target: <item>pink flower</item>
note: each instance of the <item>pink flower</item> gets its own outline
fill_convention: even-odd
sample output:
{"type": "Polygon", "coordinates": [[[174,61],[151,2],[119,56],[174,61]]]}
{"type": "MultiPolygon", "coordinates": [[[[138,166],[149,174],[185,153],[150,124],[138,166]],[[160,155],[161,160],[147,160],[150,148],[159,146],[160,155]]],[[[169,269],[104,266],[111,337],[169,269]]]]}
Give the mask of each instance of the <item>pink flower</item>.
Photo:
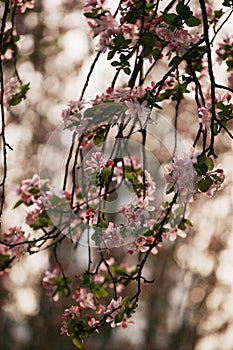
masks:
{"type": "Polygon", "coordinates": [[[192,200],[193,194],[195,194],[198,189],[196,183],[197,174],[193,164],[197,161],[195,157],[186,153],[181,156],[174,157],[172,166],[168,166],[165,168],[167,172],[165,175],[165,178],[168,183],[167,192],[169,193],[172,189],[175,193],[178,192],[180,199],[184,201],[188,201],[192,200]]]}
{"type": "Polygon", "coordinates": [[[42,284],[45,290],[46,294],[52,302],[52,300],[57,302],[58,298],[58,294],[56,293],[58,288],[58,285],[56,279],[59,275],[59,271],[56,267],[53,271],[54,272],[47,271],[46,270],[45,275],[43,278],[42,284]]]}
{"type": "MultiPolygon", "coordinates": [[[[14,90],[17,85],[18,80],[17,79],[15,76],[8,81],[4,87],[3,104],[7,109],[10,107],[10,101],[14,93],[14,90]]],[[[1,93],[1,88],[0,91],[1,93]]]]}
{"type": "Polygon", "coordinates": [[[88,18],[88,24],[91,28],[92,32],[94,36],[98,35],[98,34],[107,30],[112,30],[112,33],[108,32],[109,35],[112,35],[115,29],[118,28],[118,23],[110,12],[109,12],[104,15],[103,14],[100,18],[96,18],[92,20],[89,20],[88,18]]]}
{"type": "Polygon", "coordinates": [[[90,170],[93,172],[100,171],[101,169],[105,164],[104,159],[103,161],[103,156],[102,152],[96,152],[91,154],[91,159],[86,161],[86,163],[89,167],[85,169],[85,171],[90,170]]]}
{"type": "MultiPolygon", "coordinates": [[[[88,321],[89,328],[90,326],[91,328],[96,326],[100,321],[95,319],[93,316],[91,316],[88,321]]],[[[97,329],[96,331],[98,331],[97,329]]]]}
{"type": "Polygon", "coordinates": [[[225,175],[223,170],[220,165],[219,167],[215,170],[211,172],[207,172],[207,175],[210,176],[213,182],[213,183],[210,187],[206,193],[208,197],[213,197],[216,193],[218,191],[222,189],[224,180],[225,180],[225,175]]]}
{"type": "Polygon", "coordinates": [[[179,235],[182,238],[184,238],[188,235],[183,231],[181,230],[177,227],[173,227],[175,228],[171,228],[167,234],[166,232],[163,236],[167,238],[168,237],[170,241],[175,241],[179,235]]]}
{"type": "Polygon", "coordinates": [[[66,334],[67,336],[71,336],[70,335],[68,330],[69,322],[80,317],[80,313],[82,309],[80,306],[72,306],[68,309],[65,309],[65,310],[61,318],[62,324],[61,329],[61,333],[59,334],[66,334]]]}
{"type": "Polygon", "coordinates": [[[144,107],[147,105],[147,101],[143,101],[141,105],[136,99],[132,102],[125,101],[125,103],[128,108],[125,113],[125,114],[131,118],[140,117],[138,118],[147,116],[148,112],[142,107],[144,107]]]}
{"type": "Polygon", "coordinates": [[[25,242],[29,239],[29,233],[27,236],[25,233],[22,229],[21,227],[15,227],[9,228],[7,232],[3,234],[4,241],[8,244],[8,251],[10,256],[14,256],[18,259],[27,251],[28,245],[29,244],[25,242]]]}
{"type": "Polygon", "coordinates": [[[188,31],[182,28],[180,29],[176,29],[172,31],[167,23],[161,23],[163,24],[159,24],[155,29],[155,32],[158,37],[162,40],[168,42],[168,46],[169,50],[167,55],[168,55],[169,59],[174,51],[179,55],[182,56],[191,45],[197,43],[200,38],[200,36],[196,34],[195,35],[191,35],[188,31]]]}
{"type": "Polygon", "coordinates": [[[106,248],[110,249],[114,247],[120,247],[123,243],[123,241],[120,234],[120,229],[119,227],[115,227],[113,222],[109,222],[108,227],[104,232],[103,235],[103,241],[106,247],[106,248]]]}
{"type": "Polygon", "coordinates": [[[126,329],[129,325],[133,325],[134,323],[125,313],[123,319],[121,322],[121,327],[122,329],[126,329]]]}
{"type": "Polygon", "coordinates": [[[232,42],[233,36],[230,37],[228,34],[223,40],[223,42],[218,44],[218,49],[217,47],[216,53],[218,57],[217,58],[218,63],[221,64],[223,60],[225,60],[227,57],[229,53],[229,50],[233,50],[232,49],[233,40],[232,42]]]}
{"type": "Polygon", "coordinates": [[[201,116],[200,120],[202,124],[202,129],[205,130],[203,129],[209,130],[210,128],[212,114],[211,113],[212,110],[211,105],[210,103],[205,103],[207,104],[203,107],[198,108],[199,114],[201,116]]]}
{"type": "Polygon", "coordinates": [[[34,8],[36,0],[12,0],[16,5],[17,12],[22,13],[24,13],[27,9],[31,9],[34,8]]]}
{"type": "Polygon", "coordinates": [[[39,175],[35,174],[36,175],[33,175],[32,179],[27,179],[22,181],[21,186],[17,186],[16,191],[16,193],[20,196],[20,200],[26,204],[27,205],[29,205],[35,202],[37,198],[41,197],[42,191],[41,193],[42,186],[48,185],[48,180],[44,180],[40,179],[39,175]]]}
{"type": "Polygon", "coordinates": [[[75,289],[75,293],[72,296],[73,299],[77,302],[78,302],[82,309],[83,308],[90,308],[94,310],[96,309],[95,301],[93,293],[87,292],[85,288],[80,288],[78,285],[75,289]]]}

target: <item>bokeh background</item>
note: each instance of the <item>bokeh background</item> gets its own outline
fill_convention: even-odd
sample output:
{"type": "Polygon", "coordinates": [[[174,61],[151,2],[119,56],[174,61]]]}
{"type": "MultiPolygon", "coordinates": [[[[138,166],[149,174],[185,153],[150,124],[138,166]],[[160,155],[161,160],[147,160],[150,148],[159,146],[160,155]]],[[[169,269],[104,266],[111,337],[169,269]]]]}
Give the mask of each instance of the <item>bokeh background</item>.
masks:
{"type": "MultiPolygon", "coordinates": [[[[125,348],[135,350],[233,350],[233,226],[232,222],[233,196],[232,142],[224,132],[217,142],[217,153],[220,155],[216,162],[222,164],[227,176],[224,188],[214,199],[198,198],[191,206],[191,216],[194,226],[190,230],[187,238],[178,240],[174,243],[166,243],[160,253],[149,260],[146,272],[148,276],[155,279],[155,283],[145,285],[139,309],[134,318],[135,325],[123,331],[119,329],[107,329],[100,335],[96,335],[86,341],[83,349],[120,350],[125,348]]],[[[40,171],[40,161],[48,140],[61,121],[61,111],[66,105],[68,101],[79,97],[91,64],[95,56],[95,41],[91,40],[88,27],[82,14],[83,1],[75,0],[38,0],[35,9],[17,18],[18,31],[21,36],[21,54],[18,64],[18,69],[23,82],[30,82],[31,86],[27,100],[16,107],[12,108],[7,117],[7,140],[15,151],[9,153],[7,203],[3,219],[3,228],[22,223],[25,214],[20,208],[11,211],[16,199],[13,189],[22,180],[40,171]]],[[[51,303],[45,295],[41,283],[44,271],[49,268],[53,258],[46,250],[38,254],[26,257],[21,263],[14,266],[9,273],[0,277],[0,350],[41,350],[74,349],[70,338],[60,335],[60,317],[68,302],[51,303]]],[[[88,100],[107,89],[114,73],[110,64],[104,56],[99,61],[85,96],[88,100]]],[[[190,146],[198,126],[197,120],[193,115],[193,102],[188,98],[180,107],[182,111],[178,124],[180,135],[190,146]]],[[[71,252],[69,247],[63,247],[60,254],[67,269],[76,274],[84,267],[83,255],[80,249],[71,252]]],[[[164,114],[172,123],[175,107],[172,102],[164,106],[164,114]]],[[[214,70],[222,73],[218,76],[219,82],[225,83],[224,67],[219,67],[216,63],[214,70]]],[[[59,145],[54,150],[54,158],[47,163],[59,162],[59,145]]],[[[118,259],[122,258],[120,249],[115,254],[118,259]]],[[[161,64],[161,71],[156,74],[161,76],[165,68],[161,64]]],[[[232,19],[225,30],[232,28],[232,19]]],[[[156,80],[158,76],[152,75],[151,80],[156,80]]]]}

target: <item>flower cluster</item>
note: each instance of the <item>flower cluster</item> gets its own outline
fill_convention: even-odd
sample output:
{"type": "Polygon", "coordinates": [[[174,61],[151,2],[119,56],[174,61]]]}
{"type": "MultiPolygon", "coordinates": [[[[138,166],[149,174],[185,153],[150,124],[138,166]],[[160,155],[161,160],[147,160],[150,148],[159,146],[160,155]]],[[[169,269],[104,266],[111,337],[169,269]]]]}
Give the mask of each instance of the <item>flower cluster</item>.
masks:
{"type": "Polygon", "coordinates": [[[132,119],[143,117],[147,117],[147,123],[151,122],[149,116],[149,112],[152,107],[151,105],[152,101],[150,94],[150,92],[154,86],[154,81],[150,84],[152,85],[145,88],[139,87],[134,89],[118,87],[114,89],[110,87],[105,92],[100,95],[98,95],[93,99],[87,102],[85,100],[77,101],[70,101],[67,108],[62,110],[62,117],[65,128],[75,132],[80,136],[84,137],[92,134],[94,130],[100,129],[104,125],[110,125],[116,121],[120,121],[124,114],[132,119]]]}
{"type": "Polygon", "coordinates": [[[11,27],[12,28],[6,29],[5,29],[3,37],[3,43],[1,51],[1,57],[3,61],[8,61],[12,60],[14,56],[18,51],[19,47],[20,49],[20,45],[19,43],[20,37],[17,33],[16,29],[11,27]]]}
{"type": "MultiPolygon", "coordinates": [[[[233,105],[230,101],[232,96],[228,93],[226,93],[222,95],[216,96],[215,103],[215,107],[216,113],[220,121],[220,123],[215,123],[214,125],[216,134],[217,133],[219,133],[221,129],[222,124],[225,125],[228,121],[232,119],[233,105]]],[[[211,99],[209,95],[206,99],[206,103],[205,106],[198,108],[199,115],[201,124],[202,124],[202,130],[210,130],[211,121],[213,117],[212,114],[212,108],[211,99]]]]}
{"type": "Polygon", "coordinates": [[[200,40],[200,36],[199,34],[191,35],[188,31],[188,30],[182,28],[180,29],[171,30],[169,25],[168,24],[163,22],[163,23],[157,26],[155,30],[156,34],[158,38],[167,43],[168,51],[167,55],[169,59],[171,56],[175,51],[178,56],[182,56],[187,50],[190,46],[195,44],[196,43],[200,40]]]}
{"type": "Polygon", "coordinates": [[[165,178],[168,184],[167,189],[167,193],[170,193],[172,191],[179,194],[180,198],[186,202],[192,199],[194,194],[196,193],[198,189],[196,183],[197,173],[193,165],[198,161],[195,155],[184,154],[181,156],[174,157],[172,165],[168,165],[166,168],[167,173],[165,174],[165,178]]]}
{"type": "Polygon", "coordinates": [[[42,283],[47,295],[51,301],[53,300],[57,300],[57,293],[58,287],[57,278],[60,274],[60,273],[59,269],[55,268],[52,272],[50,271],[46,271],[42,283]]]}
{"type": "Polygon", "coordinates": [[[228,66],[228,70],[231,70],[233,67],[233,37],[228,35],[222,40],[224,41],[218,44],[218,48],[216,49],[217,59],[220,65],[223,61],[226,61],[226,63],[228,66]]]}
{"type": "Polygon", "coordinates": [[[137,305],[132,304],[129,297],[122,298],[122,296],[116,297],[109,300],[108,294],[108,290],[116,287],[115,281],[120,277],[122,278],[122,284],[117,286],[117,292],[118,293],[122,292],[125,287],[124,285],[125,275],[134,276],[136,270],[129,267],[125,264],[120,266],[116,265],[113,258],[99,264],[94,272],[84,274],[81,279],[83,286],[76,286],[72,298],[77,304],[66,310],[62,316],[62,321],[61,334],[72,335],[77,339],[82,338],[84,333],[98,332],[98,328],[104,320],[108,324],[113,328],[120,325],[123,330],[129,325],[134,323],[129,319],[137,305]],[[111,279],[109,279],[109,271],[111,271],[111,279]],[[104,306],[100,301],[100,300],[105,302],[104,306]]]}
{"type": "MultiPolygon", "coordinates": [[[[7,109],[9,109],[11,100],[18,82],[16,77],[13,77],[6,83],[4,87],[3,104],[7,109]]],[[[1,88],[0,91],[1,93],[1,88]]]]}
{"type": "Polygon", "coordinates": [[[216,192],[222,188],[222,184],[225,178],[224,172],[220,167],[214,170],[214,165],[212,159],[202,154],[198,153],[194,154],[194,150],[191,150],[190,154],[183,154],[182,156],[174,157],[172,165],[166,166],[166,170],[165,177],[168,184],[167,189],[167,193],[174,192],[178,194],[181,201],[185,203],[193,200],[194,195],[199,192],[205,192],[209,197],[213,196],[216,192]]]}
{"type": "Polygon", "coordinates": [[[107,315],[106,322],[109,323],[112,328],[114,328],[117,326],[121,326],[122,330],[123,329],[127,328],[128,325],[131,325],[135,323],[131,320],[130,319],[124,311],[123,304],[122,306],[123,301],[121,295],[117,300],[113,299],[111,301],[107,307],[105,313],[107,315]]]}
{"type": "Polygon", "coordinates": [[[55,225],[59,225],[60,229],[67,229],[67,221],[69,221],[70,215],[70,207],[71,193],[67,191],[57,190],[53,187],[48,179],[42,179],[36,174],[30,179],[22,180],[21,185],[18,185],[15,192],[20,198],[16,204],[15,203],[15,208],[22,204],[26,205],[27,209],[25,223],[29,226],[34,230],[37,230],[43,227],[49,227],[55,225]]]}
{"type": "Polygon", "coordinates": [[[9,255],[9,257],[14,258],[20,259],[25,252],[27,251],[29,235],[24,232],[21,227],[13,227],[8,229],[8,232],[4,233],[3,233],[2,237],[3,239],[1,244],[0,245],[0,250],[2,255],[9,255]]]}
{"type": "Polygon", "coordinates": [[[13,2],[14,4],[15,2],[17,12],[20,13],[26,13],[24,12],[28,9],[33,9],[35,5],[36,1],[37,0],[12,0],[13,2]]]}
{"type": "MultiPolygon", "coordinates": [[[[116,70],[109,88],[88,101],[84,99],[70,101],[62,113],[64,128],[74,132],[73,143],[65,165],[64,186],[67,190],[57,191],[48,180],[35,175],[31,179],[23,180],[16,190],[19,199],[15,206],[24,205],[27,209],[25,221],[34,235],[26,234],[21,227],[13,227],[3,234],[0,246],[0,269],[7,269],[13,261],[20,258],[26,252],[33,253],[45,248],[52,248],[58,268],[51,267],[51,271],[46,271],[42,281],[45,293],[52,302],[70,296],[73,305],[67,308],[62,316],[61,334],[72,336],[74,345],[81,349],[83,341],[87,336],[99,332],[101,327],[107,324],[112,328],[120,326],[123,330],[133,322],[131,318],[138,304],[142,281],[149,283],[144,276],[144,269],[149,254],[157,254],[165,240],[174,241],[179,237],[186,238],[188,226],[192,226],[189,216],[188,206],[200,192],[212,198],[222,187],[226,175],[220,165],[216,169],[210,155],[214,155],[214,139],[223,129],[232,137],[227,124],[232,119],[233,107],[229,93],[215,97],[212,89],[207,92],[210,84],[202,84],[212,79],[207,75],[210,71],[210,60],[206,60],[207,35],[200,36],[199,31],[203,32],[203,21],[206,28],[211,25],[214,33],[219,33],[215,25],[225,10],[217,10],[208,2],[200,2],[205,9],[208,19],[199,11],[194,15],[189,1],[174,1],[168,5],[158,1],[124,0],[119,2],[114,14],[105,0],[86,0],[83,9],[93,37],[98,37],[97,49],[98,53],[89,73],[82,95],[84,95],[99,55],[107,52],[107,58],[116,70]],[[166,192],[164,202],[156,197],[160,190],[149,169],[149,159],[145,150],[152,137],[148,137],[149,124],[154,123],[151,117],[152,108],[163,108],[163,102],[168,99],[176,108],[178,118],[179,104],[184,102],[186,92],[192,98],[189,87],[195,91],[196,113],[201,123],[194,144],[204,146],[200,152],[191,151],[174,157],[171,164],[165,167],[166,192]],[[85,238],[88,246],[88,259],[87,268],[81,276],[66,277],[65,264],[60,263],[56,248],[65,242],[76,248],[83,243],[85,238]],[[118,262],[113,259],[114,249],[124,245],[127,259],[133,254],[134,265],[128,266],[124,261],[118,262]],[[163,66],[168,71],[156,82],[146,83],[156,70],[161,71],[159,63],[164,58],[163,66]],[[124,87],[116,87],[122,72],[130,77],[124,87]],[[134,155],[137,151],[130,142],[135,140],[139,143],[141,158],[134,155]],[[93,246],[98,247],[93,260],[91,255],[93,246]]],[[[3,103],[7,109],[19,103],[26,95],[30,84],[20,85],[14,77],[4,86],[3,103]]],[[[233,84],[232,72],[233,68],[232,38],[228,36],[219,45],[216,52],[218,63],[226,62],[229,74],[227,91],[231,91],[233,84]]],[[[19,37],[13,27],[4,31],[2,41],[2,61],[16,59],[19,46],[19,37]]],[[[13,7],[11,13],[22,13],[35,6],[36,0],[12,0],[13,7]]]]}

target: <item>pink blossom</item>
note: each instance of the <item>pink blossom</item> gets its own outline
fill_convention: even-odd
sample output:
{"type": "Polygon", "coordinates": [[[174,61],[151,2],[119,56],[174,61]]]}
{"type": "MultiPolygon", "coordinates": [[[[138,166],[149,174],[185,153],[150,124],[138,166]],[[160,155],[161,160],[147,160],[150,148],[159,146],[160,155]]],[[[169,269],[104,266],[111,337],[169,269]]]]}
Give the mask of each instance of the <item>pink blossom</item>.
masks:
{"type": "Polygon", "coordinates": [[[94,36],[98,35],[98,34],[107,30],[109,35],[112,35],[114,32],[117,27],[118,29],[118,23],[110,12],[109,12],[104,15],[103,14],[100,18],[96,18],[92,20],[88,19],[88,24],[90,27],[94,36]],[[111,30],[112,32],[112,33],[110,32],[111,30]]]}
{"type": "Polygon", "coordinates": [[[91,154],[91,159],[86,161],[86,163],[88,166],[85,170],[85,171],[90,170],[93,172],[100,171],[102,167],[106,164],[105,163],[103,159],[103,155],[102,152],[96,152],[91,154]]]}
{"type": "Polygon", "coordinates": [[[122,330],[123,329],[127,328],[128,325],[134,324],[134,322],[130,320],[128,316],[125,313],[121,322],[116,322],[115,319],[118,314],[122,311],[122,297],[120,296],[117,300],[113,299],[111,301],[107,307],[105,313],[107,315],[106,322],[109,323],[112,328],[114,328],[117,326],[121,326],[122,330]]]}
{"type": "Polygon", "coordinates": [[[91,316],[88,321],[89,328],[90,326],[91,328],[96,326],[100,321],[95,319],[93,316],[91,316]]]}
{"type": "Polygon", "coordinates": [[[130,244],[130,248],[128,249],[128,253],[131,254],[132,254],[137,251],[138,252],[146,252],[149,248],[147,238],[143,236],[141,236],[136,239],[135,240],[135,241],[130,244]]]}
{"type": "Polygon", "coordinates": [[[95,301],[93,293],[87,292],[85,288],[80,288],[78,285],[75,289],[75,293],[72,296],[72,297],[75,301],[79,303],[79,305],[83,308],[90,308],[94,310],[96,309],[95,301]]]}
{"type": "Polygon", "coordinates": [[[86,13],[92,12],[93,10],[97,9],[101,9],[103,12],[103,4],[107,1],[105,0],[86,0],[83,8],[83,12],[86,13]]]}
{"type": "Polygon", "coordinates": [[[68,104],[68,108],[62,110],[62,117],[65,128],[67,128],[71,130],[71,131],[75,130],[79,133],[77,134],[82,134],[82,132],[86,127],[88,123],[88,118],[84,120],[83,117],[83,110],[85,106],[85,100],[73,101],[72,99],[68,104]],[[78,128],[75,126],[79,126],[78,128]]]}
{"type": "Polygon", "coordinates": [[[217,169],[216,170],[207,172],[207,175],[210,176],[213,182],[213,183],[205,194],[209,197],[213,197],[216,193],[218,191],[222,189],[224,180],[225,180],[225,175],[223,170],[220,165],[219,165],[217,169]],[[216,178],[217,175],[217,180],[216,178]]]}
{"type": "Polygon", "coordinates": [[[126,329],[129,325],[133,325],[134,324],[134,320],[133,322],[125,313],[123,319],[121,322],[121,327],[122,329],[126,329]]]}
{"type": "MultiPolygon", "coordinates": [[[[3,104],[7,109],[10,107],[10,101],[14,93],[14,91],[18,81],[16,77],[13,77],[8,81],[4,87],[3,104]]],[[[0,88],[0,92],[1,94],[1,90],[0,88]]]]}
{"type": "Polygon", "coordinates": [[[21,182],[21,186],[17,186],[16,191],[16,193],[20,196],[20,200],[26,204],[27,205],[29,205],[35,202],[37,198],[41,197],[42,191],[41,193],[42,186],[47,186],[48,184],[48,180],[46,179],[40,179],[39,175],[35,174],[36,175],[33,175],[32,179],[28,179],[24,180],[21,182]]]}
{"type": "Polygon", "coordinates": [[[107,308],[103,305],[99,304],[96,306],[95,313],[98,314],[102,314],[106,309],[107,308]]]}
{"type": "Polygon", "coordinates": [[[36,1],[37,0],[11,0],[16,4],[16,8],[17,12],[22,13],[24,13],[27,9],[31,9],[34,8],[36,1]]]}
{"type": "Polygon", "coordinates": [[[181,238],[185,238],[187,235],[184,231],[180,230],[177,226],[173,228],[170,228],[168,232],[163,234],[164,239],[165,238],[167,238],[171,241],[175,241],[179,235],[181,238]]]}
{"type": "Polygon", "coordinates": [[[201,116],[200,120],[202,124],[202,129],[205,130],[203,129],[209,130],[210,128],[211,120],[212,116],[211,112],[212,112],[211,104],[209,103],[205,103],[207,104],[203,107],[198,108],[199,114],[201,116]]]}
{"type": "Polygon", "coordinates": [[[168,183],[167,192],[171,192],[172,188],[175,193],[178,192],[181,200],[187,201],[191,201],[194,195],[198,189],[196,184],[196,180],[197,174],[193,164],[197,162],[196,157],[191,156],[188,154],[184,154],[181,156],[174,157],[172,166],[168,166],[165,168],[167,172],[165,175],[165,178],[168,183]]]}
{"type": "Polygon", "coordinates": [[[115,316],[119,314],[119,313],[122,309],[122,296],[120,296],[117,300],[113,299],[111,301],[107,307],[105,312],[103,312],[107,315],[106,322],[109,323],[112,328],[115,328],[118,324],[115,323],[115,316]]]}
{"type": "Polygon", "coordinates": [[[21,227],[20,227],[14,226],[16,227],[9,228],[7,232],[3,234],[4,241],[8,244],[8,251],[10,255],[10,256],[14,256],[18,259],[27,251],[28,245],[29,244],[25,242],[29,239],[29,234],[25,234],[21,227]]]}
{"type": "Polygon", "coordinates": [[[42,283],[44,288],[47,296],[48,296],[51,301],[57,301],[58,299],[58,294],[56,293],[58,288],[58,285],[56,279],[59,275],[59,269],[56,268],[52,271],[54,272],[46,271],[42,283]]]}
{"type": "Polygon", "coordinates": [[[119,227],[115,227],[113,222],[109,222],[108,227],[103,233],[103,241],[106,247],[106,248],[110,249],[114,247],[120,247],[123,243],[123,241],[120,234],[120,229],[119,227]]]}
{"type": "Polygon", "coordinates": [[[72,306],[68,309],[65,309],[65,310],[61,318],[62,323],[61,330],[61,334],[65,334],[68,336],[72,335],[70,333],[69,335],[68,329],[69,321],[80,317],[80,313],[82,309],[80,306],[72,306]]]}
{"type": "Polygon", "coordinates": [[[145,107],[147,105],[147,101],[143,101],[141,105],[136,99],[132,102],[125,101],[125,103],[128,108],[125,113],[125,114],[131,118],[135,118],[136,116],[140,118],[140,117],[144,117],[147,116],[148,112],[146,113],[145,109],[142,107],[145,107]]]}
{"type": "Polygon", "coordinates": [[[158,37],[162,40],[168,42],[168,57],[170,58],[173,52],[175,52],[179,55],[182,56],[187,50],[190,46],[196,43],[200,40],[200,36],[196,34],[195,35],[191,35],[188,31],[182,28],[180,29],[176,29],[172,31],[167,23],[161,23],[163,24],[159,24],[155,29],[155,32],[158,37]]]}
{"type": "Polygon", "coordinates": [[[231,36],[231,37],[227,34],[225,38],[222,40],[224,41],[218,44],[218,48],[216,49],[216,53],[218,57],[217,58],[218,63],[221,64],[223,60],[225,60],[227,57],[229,49],[232,45],[233,43],[232,38],[233,40],[233,36],[231,36]]]}
{"type": "Polygon", "coordinates": [[[41,214],[42,210],[43,209],[36,204],[35,204],[31,207],[30,207],[26,215],[25,222],[28,226],[29,226],[33,225],[37,220],[38,222],[39,216],[41,214]]]}

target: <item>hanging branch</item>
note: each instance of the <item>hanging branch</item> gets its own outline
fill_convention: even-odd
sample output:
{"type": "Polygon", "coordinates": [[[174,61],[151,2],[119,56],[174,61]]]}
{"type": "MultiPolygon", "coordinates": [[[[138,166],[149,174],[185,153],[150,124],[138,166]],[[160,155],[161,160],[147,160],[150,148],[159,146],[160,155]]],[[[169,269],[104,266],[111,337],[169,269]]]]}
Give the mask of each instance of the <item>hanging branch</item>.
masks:
{"type": "MultiPolygon", "coordinates": [[[[2,154],[3,158],[2,165],[3,169],[2,172],[3,172],[0,185],[1,191],[0,195],[1,199],[0,204],[0,218],[2,215],[5,198],[5,192],[7,173],[7,149],[9,146],[6,140],[5,127],[5,113],[3,100],[4,98],[4,79],[3,66],[2,55],[0,55],[0,80],[1,92],[0,96],[1,102],[1,134],[0,134],[2,141],[2,154]]],[[[6,22],[9,11],[10,5],[10,1],[6,0],[4,6],[4,13],[3,13],[1,29],[0,36],[0,51],[2,54],[3,40],[4,33],[6,26],[6,22]]]]}

